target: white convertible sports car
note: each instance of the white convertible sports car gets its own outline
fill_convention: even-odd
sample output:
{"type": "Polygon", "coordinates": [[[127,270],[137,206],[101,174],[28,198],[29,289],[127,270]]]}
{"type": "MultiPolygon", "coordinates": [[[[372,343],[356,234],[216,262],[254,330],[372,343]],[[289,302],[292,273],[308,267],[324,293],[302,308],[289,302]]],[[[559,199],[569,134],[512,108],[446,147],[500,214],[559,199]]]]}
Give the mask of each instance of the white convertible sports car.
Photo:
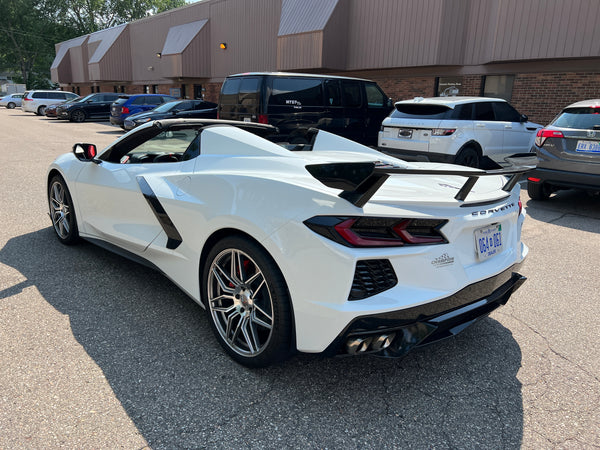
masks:
{"type": "Polygon", "coordinates": [[[444,164],[404,162],[325,131],[312,130],[309,145],[277,145],[265,137],[275,130],[270,125],[212,120],[172,119],[150,123],[130,131],[100,153],[93,144],[74,144],[73,152],[61,156],[49,166],[47,191],[51,218],[58,239],[65,244],[75,243],[80,237],[160,270],[207,310],[215,336],[230,356],[246,366],[259,367],[283,360],[296,351],[334,355],[372,354],[400,358],[413,348],[452,336],[504,303],[525,279],[517,270],[529,250],[520,240],[524,216],[517,181],[523,169],[487,171],[444,164]]]}

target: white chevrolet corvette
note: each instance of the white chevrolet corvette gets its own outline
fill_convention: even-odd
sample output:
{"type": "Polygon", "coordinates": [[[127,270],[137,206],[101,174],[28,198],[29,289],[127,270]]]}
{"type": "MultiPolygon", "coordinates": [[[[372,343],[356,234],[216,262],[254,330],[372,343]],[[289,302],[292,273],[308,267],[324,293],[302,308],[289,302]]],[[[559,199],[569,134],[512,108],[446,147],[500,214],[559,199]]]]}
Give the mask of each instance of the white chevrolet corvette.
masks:
{"type": "Polygon", "coordinates": [[[51,164],[47,177],[50,214],[58,240],[67,245],[83,238],[161,271],[208,311],[215,336],[230,356],[244,365],[258,367],[281,361],[297,351],[333,355],[373,354],[390,357],[401,357],[413,348],[452,336],[503,304],[525,279],[516,270],[529,251],[520,239],[524,217],[517,182],[523,169],[485,171],[447,164],[407,163],[324,131],[311,130],[310,143],[296,146],[273,143],[265,137],[274,130],[272,126],[237,122],[181,119],[158,121],[136,128],[99,153],[93,144],[78,144],[51,164]]]}

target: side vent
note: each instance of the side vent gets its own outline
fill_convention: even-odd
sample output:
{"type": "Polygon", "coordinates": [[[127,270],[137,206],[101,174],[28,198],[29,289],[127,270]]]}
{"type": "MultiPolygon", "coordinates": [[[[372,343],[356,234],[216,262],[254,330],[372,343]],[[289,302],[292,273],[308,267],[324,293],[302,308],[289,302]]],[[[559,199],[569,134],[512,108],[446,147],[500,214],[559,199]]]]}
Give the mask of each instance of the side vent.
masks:
{"type": "Polygon", "coordinates": [[[380,260],[363,260],[357,262],[352,287],[348,300],[361,300],[377,294],[394,287],[398,282],[397,278],[390,261],[386,259],[380,260]]]}

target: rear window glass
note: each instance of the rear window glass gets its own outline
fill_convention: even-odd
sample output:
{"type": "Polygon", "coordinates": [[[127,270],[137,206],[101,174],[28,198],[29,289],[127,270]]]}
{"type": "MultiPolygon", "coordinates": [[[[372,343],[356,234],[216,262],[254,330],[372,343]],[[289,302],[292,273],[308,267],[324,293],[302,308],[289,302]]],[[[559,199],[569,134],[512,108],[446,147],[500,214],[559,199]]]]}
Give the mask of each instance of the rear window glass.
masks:
{"type": "Polygon", "coordinates": [[[301,107],[306,106],[323,106],[323,96],[321,80],[292,78],[274,78],[272,90],[269,100],[269,105],[282,105],[297,106],[301,107]]]}
{"type": "Polygon", "coordinates": [[[246,105],[247,104],[254,104],[258,103],[259,78],[244,78],[241,83],[239,90],[239,103],[246,105]]]}
{"type": "Polygon", "coordinates": [[[227,79],[223,85],[220,100],[222,104],[227,104],[234,105],[238,103],[238,96],[240,88],[241,83],[241,79],[237,78],[233,79],[227,79]]]}
{"type": "Polygon", "coordinates": [[[117,105],[119,105],[124,104],[128,99],[128,97],[126,98],[120,97],[113,102],[117,105]]]}
{"type": "Polygon", "coordinates": [[[593,129],[596,125],[596,129],[600,128],[600,108],[594,108],[580,107],[578,108],[570,108],[566,109],[556,118],[552,124],[556,127],[578,129],[593,129]]]}
{"type": "Polygon", "coordinates": [[[390,116],[393,118],[416,119],[445,119],[450,118],[452,109],[444,105],[424,104],[417,104],[409,103],[407,104],[399,104],[395,105],[395,109],[390,116]]]}

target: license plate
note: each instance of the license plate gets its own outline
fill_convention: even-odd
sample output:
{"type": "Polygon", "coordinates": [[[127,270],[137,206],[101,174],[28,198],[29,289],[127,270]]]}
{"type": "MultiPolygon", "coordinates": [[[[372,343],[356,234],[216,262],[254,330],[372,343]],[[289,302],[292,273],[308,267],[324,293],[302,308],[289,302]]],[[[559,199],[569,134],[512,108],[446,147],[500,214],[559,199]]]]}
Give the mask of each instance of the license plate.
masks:
{"type": "Polygon", "coordinates": [[[400,129],[398,132],[398,138],[409,139],[411,139],[412,138],[413,130],[409,129],[400,129]]]}
{"type": "Polygon", "coordinates": [[[600,142],[593,141],[579,140],[577,143],[576,150],[577,152],[596,153],[600,153],[600,142]]]}
{"type": "Polygon", "coordinates": [[[503,246],[502,228],[500,224],[496,224],[475,230],[475,243],[477,255],[479,260],[482,261],[502,252],[503,246]]]}

